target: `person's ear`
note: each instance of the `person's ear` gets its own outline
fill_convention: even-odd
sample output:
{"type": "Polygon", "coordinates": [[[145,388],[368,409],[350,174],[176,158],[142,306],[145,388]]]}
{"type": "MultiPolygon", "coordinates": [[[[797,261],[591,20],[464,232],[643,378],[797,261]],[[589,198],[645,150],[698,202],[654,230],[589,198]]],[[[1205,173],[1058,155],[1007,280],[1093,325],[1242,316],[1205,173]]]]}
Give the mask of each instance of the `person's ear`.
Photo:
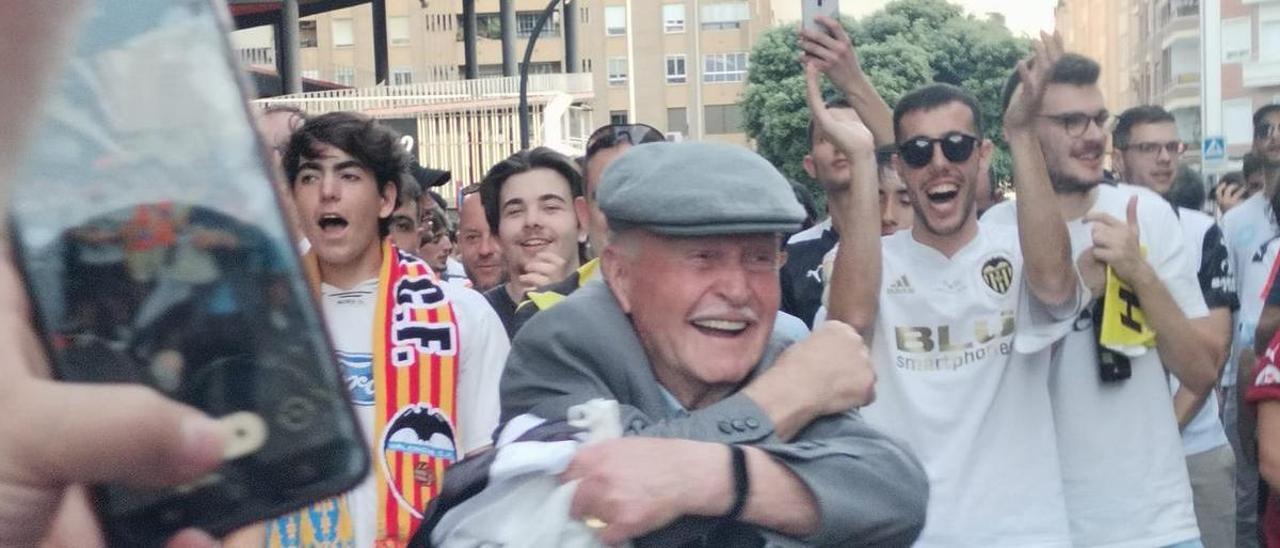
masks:
{"type": "Polygon", "coordinates": [[[815,179],[817,178],[814,159],[813,160],[812,154],[806,154],[802,160],[802,167],[809,177],[815,179]]]}
{"type": "Polygon", "coordinates": [[[578,243],[584,243],[588,240],[590,217],[589,208],[584,198],[580,196],[573,199],[573,208],[577,217],[578,225],[578,232],[577,239],[578,243]]]}
{"type": "Polygon", "coordinates": [[[378,217],[381,219],[388,218],[397,207],[398,190],[397,185],[393,182],[389,182],[382,187],[378,217]]]}
{"type": "Polygon", "coordinates": [[[632,309],[630,268],[628,258],[618,245],[611,244],[606,246],[601,255],[600,268],[608,287],[614,295],[624,313],[630,313],[632,309]]]}

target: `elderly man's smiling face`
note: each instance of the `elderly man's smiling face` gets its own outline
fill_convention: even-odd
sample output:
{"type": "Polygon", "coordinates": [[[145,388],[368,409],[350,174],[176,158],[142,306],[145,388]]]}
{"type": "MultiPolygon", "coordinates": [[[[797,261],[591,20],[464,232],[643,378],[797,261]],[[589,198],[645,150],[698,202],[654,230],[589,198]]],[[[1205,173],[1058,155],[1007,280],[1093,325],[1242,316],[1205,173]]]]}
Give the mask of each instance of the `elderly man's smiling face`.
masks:
{"type": "Polygon", "coordinates": [[[768,234],[676,238],[632,230],[611,242],[604,256],[605,274],[624,311],[629,315],[659,381],[687,407],[696,408],[702,402],[716,401],[713,393],[730,390],[743,380],[760,360],[773,327],[780,300],[778,269],[781,263],[778,235],[768,234]]]}

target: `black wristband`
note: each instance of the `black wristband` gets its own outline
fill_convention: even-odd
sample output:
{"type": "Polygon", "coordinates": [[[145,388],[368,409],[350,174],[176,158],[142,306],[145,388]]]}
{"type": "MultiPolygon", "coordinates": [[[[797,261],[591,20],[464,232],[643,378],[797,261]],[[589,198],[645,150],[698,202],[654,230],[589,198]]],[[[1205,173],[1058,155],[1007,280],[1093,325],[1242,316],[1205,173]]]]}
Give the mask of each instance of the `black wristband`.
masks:
{"type": "Polygon", "coordinates": [[[745,506],[749,491],[750,484],[747,467],[745,451],[739,446],[730,444],[732,470],[734,486],[734,499],[731,508],[724,516],[724,520],[736,520],[740,518],[745,506]]]}

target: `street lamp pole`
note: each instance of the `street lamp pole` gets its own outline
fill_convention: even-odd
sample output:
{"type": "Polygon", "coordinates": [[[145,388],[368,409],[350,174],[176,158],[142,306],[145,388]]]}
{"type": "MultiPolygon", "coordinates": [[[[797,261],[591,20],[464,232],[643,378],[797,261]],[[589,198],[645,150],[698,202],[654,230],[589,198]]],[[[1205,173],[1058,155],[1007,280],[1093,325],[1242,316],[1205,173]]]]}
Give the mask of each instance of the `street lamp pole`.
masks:
{"type": "MultiPolygon", "coordinates": [[[[535,45],[545,24],[555,11],[561,0],[551,0],[536,22],[527,43],[522,63],[519,69],[520,84],[518,113],[521,142],[521,150],[527,150],[530,146],[530,127],[528,96],[528,72],[535,45]]],[[[573,0],[565,0],[567,4],[573,0]]]]}

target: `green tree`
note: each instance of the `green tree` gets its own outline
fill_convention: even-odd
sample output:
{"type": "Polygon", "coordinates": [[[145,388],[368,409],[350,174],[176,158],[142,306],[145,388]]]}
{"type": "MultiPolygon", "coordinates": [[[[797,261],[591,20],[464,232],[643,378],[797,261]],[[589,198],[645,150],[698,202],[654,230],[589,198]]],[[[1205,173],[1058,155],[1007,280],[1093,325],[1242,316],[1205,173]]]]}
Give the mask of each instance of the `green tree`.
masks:
{"type": "MultiPolygon", "coordinates": [[[[860,21],[843,18],[842,23],[854,42],[864,69],[890,107],[909,90],[930,82],[945,82],[963,87],[976,95],[984,111],[985,135],[997,142],[998,150],[994,166],[997,182],[1007,182],[1011,168],[1001,132],[1000,92],[1010,71],[1030,51],[1029,40],[1013,36],[997,14],[983,20],[964,14],[962,8],[945,0],[896,0],[860,21]]],[[[802,157],[808,152],[807,127],[811,116],[805,103],[803,73],[799,64],[795,25],[786,25],[764,32],[752,50],[748,83],[742,99],[745,132],[755,141],[758,151],[782,170],[785,175],[810,186],[821,201],[826,201],[821,189],[803,172],[802,157]]],[[[835,94],[828,83],[823,84],[829,98],[835,94]]]]}

